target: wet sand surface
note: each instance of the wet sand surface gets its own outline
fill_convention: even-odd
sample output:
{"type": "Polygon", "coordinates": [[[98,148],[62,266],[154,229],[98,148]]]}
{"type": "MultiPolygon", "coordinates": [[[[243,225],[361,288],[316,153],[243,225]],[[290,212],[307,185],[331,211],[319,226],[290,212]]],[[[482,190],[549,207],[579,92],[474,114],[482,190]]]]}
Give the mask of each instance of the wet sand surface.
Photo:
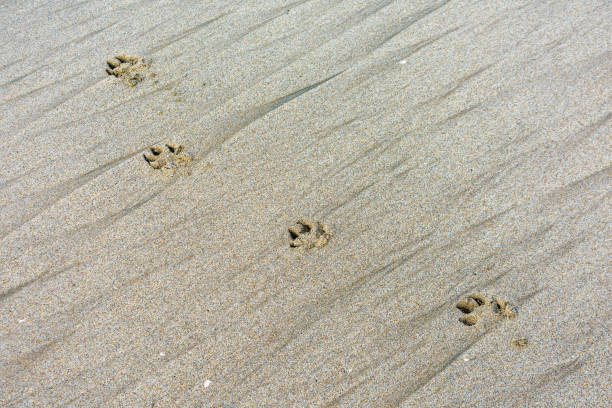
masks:
{"type": "Polygon", "coordinates": [[[612,79],[612,4],[608,1],[322,1],[8,1],[0,4],[0,131],[2,136],[0,206],[0,407],[415,407],[606,406],[610,400],[610,298],[612,79]],[[130,83],[106,72],[108,58],[123,54],[145,57],[141,80],[130,83]],[[513,309],[496,308],[492,296],[509,301],[513,309]],[[487,296],[464,299],[462,312],[456,303],[473,292],[487,296]]]}

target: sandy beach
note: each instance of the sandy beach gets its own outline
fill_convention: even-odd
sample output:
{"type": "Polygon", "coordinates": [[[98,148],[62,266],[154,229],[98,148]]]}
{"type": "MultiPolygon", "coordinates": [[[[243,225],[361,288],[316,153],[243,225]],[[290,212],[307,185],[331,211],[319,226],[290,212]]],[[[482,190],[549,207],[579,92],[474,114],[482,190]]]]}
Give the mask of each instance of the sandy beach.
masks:
{"type": "Polygon", "coordinates": [[[0,256],[0,407],[217,407],[607,407],[612,401],[611,315],[612,225],[612,7],[611,1],[288,0],[206,1],[146,0],[7,1],[0,3],[0,256]]]}

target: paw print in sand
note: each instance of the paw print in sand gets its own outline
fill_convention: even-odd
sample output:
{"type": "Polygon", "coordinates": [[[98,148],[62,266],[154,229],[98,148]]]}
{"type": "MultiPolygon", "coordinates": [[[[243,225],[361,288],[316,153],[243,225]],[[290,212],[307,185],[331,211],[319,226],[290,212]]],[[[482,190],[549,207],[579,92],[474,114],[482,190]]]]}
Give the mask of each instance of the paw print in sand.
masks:
{"type": "Polygon", "coordinates": [[[151,66],[141,57],[121,54],[107,60],[108,68],[105,69],[108,74],[124,80],[130,86],[135,86],[143,80],[145,71],[151,66]]]}
{"type": "Polygon", "coordinates": [[[149,164],[149,165],[155,169],[168,169],[173,170],[187,166],[192,160],[191,156],[183,152],[185,146],[178,144],[172,143],[168,143],[163,146],[158,145],[151,147],[149,152],[144,153],[144,158],[149,164]]]}
{"type": "Polygon", "coordinates": [[[518,314],[516,307],[504,299],[494,296],[489,299],[486,295],[478,293],[474,293],[460,300],[455,306],[465,314],[459,318],[460,322],[468,326],[472,326],[478,323],[480,319],[492,317],[496,319],[505,318],[514,318],[518,314]]]}
{"type": "Polygon", "coordinates": [[[308,249],[317,248],[321,248],[327,244],[332,235],[330,229],[326,224],[319,222],[312,222],[308,220],[301,219],[297,221],[296,225],[289,228],[290,236],[292,240],[290,244],[291,247],[303,247],[308,249]]]}

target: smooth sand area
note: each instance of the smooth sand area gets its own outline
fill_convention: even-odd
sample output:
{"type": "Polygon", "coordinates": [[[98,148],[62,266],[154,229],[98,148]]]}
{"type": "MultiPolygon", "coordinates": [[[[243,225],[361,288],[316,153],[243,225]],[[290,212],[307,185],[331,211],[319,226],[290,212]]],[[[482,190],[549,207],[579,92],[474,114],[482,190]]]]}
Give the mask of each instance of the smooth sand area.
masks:
{"type": "Polygon", "coordinates": [[[612,104],[612,1],[577,1],[319,0],[177,1],[90,0],[58,1],[5,0],[0,5],[0,398],[1,407],[605,407],[611,400],[612,104]]]}

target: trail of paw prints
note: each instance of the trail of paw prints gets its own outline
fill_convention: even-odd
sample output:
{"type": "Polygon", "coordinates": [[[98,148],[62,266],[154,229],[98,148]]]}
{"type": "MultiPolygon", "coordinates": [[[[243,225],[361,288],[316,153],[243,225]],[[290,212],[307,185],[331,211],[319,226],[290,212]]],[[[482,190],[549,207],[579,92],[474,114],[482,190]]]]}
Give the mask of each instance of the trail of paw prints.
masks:
{"type": "Polygon", "coordinates": [[[516,317],[518,313],[517,308],[505,299],[496,296],[488,297],[487,295],[479,293],[474,293],[460,300],[459,300],[456,306],[460,311],[464,313],[458,320],[466,326],[473,326],[484,320],[495,320],[508,319],[516,317]]]}
{"type": "MultiPolygon", "coordinates": [[[[132,88],[144,80],[146,72],[149,70],[150,65],[143,57],[130,55],[120,54],[107,60],[108,67],[106,68],[106,72],[110,75],[114,76],[122,80],[132,88]]],[[[154,77],[155,73],[150,73],[149,76],[154,77]]]]}
{"type": "Polygon", "coordinates": [[[308,249],[317,248],[321,248],[328,243],[332,236],[330,228],[325,224],[319,221],[315,222],[309,220],[301,219],[296,222],[296,224],[288,229],[291,239],[290,246],[295,248],[300,247],[308,249]]]}
{"type": "Polygon", "coordinates": [[[149,151],[143,154],[145,160],[154,170],[161,170],[167,173],[173,173],[180,170],[188,173],[188,167],[193,160],[192,156],[184,152],[184,145],[173,143],[167,143],[164,145],[157,145],[150,148],[149,151]]]}

